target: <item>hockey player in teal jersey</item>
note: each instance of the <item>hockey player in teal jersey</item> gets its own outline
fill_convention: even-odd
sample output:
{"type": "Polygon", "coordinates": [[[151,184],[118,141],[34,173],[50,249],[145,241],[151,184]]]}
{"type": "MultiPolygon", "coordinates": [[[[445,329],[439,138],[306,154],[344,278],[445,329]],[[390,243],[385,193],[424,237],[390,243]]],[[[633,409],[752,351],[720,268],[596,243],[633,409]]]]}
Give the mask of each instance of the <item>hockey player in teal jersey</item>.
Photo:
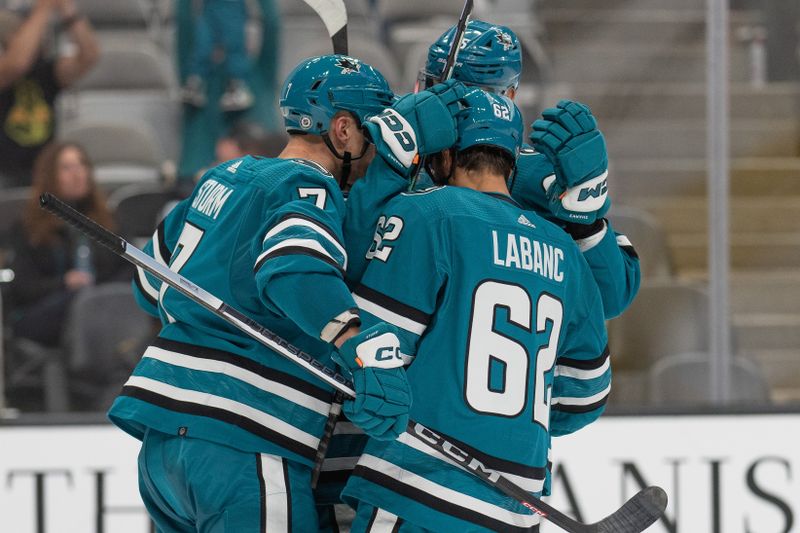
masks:
{"type": "MultiPolygon", "coordinates": [[[[411,417],[466,449],[488,467],[537,495],[543,490],[551,435],[571,434],[600,416],[610,387],[610,370],[601,297],[586,262],[574,241],[558,227],[522,207],[508,196],[506,181],[513,168],[522,135],[522,120],[509,99],[474,89],[462,98],[467,108],[459,115],[457,145],[432,159],[433,180],[450,185],[403,194],[391,201],[382,213],[371,261],[354,293],[365,326],[384,321],[399,327],[413,398],[411,417]]],[[[405,433],[395,441],[370,440],[342,496],[358,509],[352,532],[379,531],[411,532],[536,531],[539,517],[405,433]]]]}
{"type": "MultiPolygon", "coordinates": [[[[515,174],[509,179],[509,190],[516,201],[559,225],[575,239],[591,268],[602,296],[606,319],[618,316],[631,304],[639,288],[641,274],[638,257],[628,238],[616,233],[604,217],[610,207],[607,184],[608,162],[604,140],[588,108],[576,102],[561,101],[556,107],[545,110],[541,119],[533,123],[532,146],[523,146],[515,174]]],[[[519,40],[510,28],[477,20],[469,21],[452,78],[514,99],[522,70],[522,54],[519,40]]],[[[455,31],[453,26],[430,47],[426,65],[418,79],[418,87],[424,88],[439,80],[455,31]]]]}
{"type": "MultiPolygon", "coordinates": [[[[367,333],[359,333],[359,313],[342,276],[348,264],[341,228],[344,206],[342,188],[363,174],[374,152],[361,130],[361,123],[390,104],[394,98],[384,78],[370,66],[347,56],[324,56],[303,61],[288,78],[281,94],[281,107],[290,140],[277,159],[249,157],[229,161],[206,172],[189,198],[178,204],[159,226],[145,251],[163,264],[210,291],[326,365],[331,365],[334,344],[346,354],[367,350],[367,333]]],[[[109,412],[112,422],[143,442],[139,458],[140,493],[160,532],[304,532],[318,529],[310,478],[334,396],[333,389],[138,268],[134,291],[142,308],[161,319],[163,326],[158,338],[149,346],[109,412]]],[[[407,424],[410,398],[402,364],[369,366],[369,358],[362,355],[365,366],[351,369],[357,397],[343,406],[349,417],[374,438],[394,438],[407,424]]],[[[377,325],[383,339],[393,339],[392,327],[377,325]]]]}

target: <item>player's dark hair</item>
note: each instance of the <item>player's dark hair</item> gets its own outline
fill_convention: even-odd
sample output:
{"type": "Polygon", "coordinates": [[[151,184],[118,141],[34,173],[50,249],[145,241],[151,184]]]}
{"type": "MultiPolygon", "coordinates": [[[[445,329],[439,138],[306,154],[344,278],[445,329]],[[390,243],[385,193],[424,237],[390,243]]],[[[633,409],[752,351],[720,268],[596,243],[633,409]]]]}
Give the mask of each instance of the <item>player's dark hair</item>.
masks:
{"type": "MultiPolygon", "coordinates": [[[[476,145],[455,153],[455,165],[450,167],[449,175],[444,174],[442,152],[430,156],[425,163],[426,169],[433,182],[438,185],[447,185],[454,173],[455,167],[461,167],[468,171],[485,171],[495,174],[501,175],[507,179],[515,167],[515,161],[507,151],[495,146],[485,145],[476,145]]],[[[452,160],[455,150],[450,149],[452,160]]]]}
{"type": "Polygon", "coordinates": [[[505,150],[498,147],[486,145],[477,145],[458,152],[456,158],[456,166],[466,169],[468,171],[485,171],[508,178],[515,166],[515,161],[511,155],[505,150]]]}

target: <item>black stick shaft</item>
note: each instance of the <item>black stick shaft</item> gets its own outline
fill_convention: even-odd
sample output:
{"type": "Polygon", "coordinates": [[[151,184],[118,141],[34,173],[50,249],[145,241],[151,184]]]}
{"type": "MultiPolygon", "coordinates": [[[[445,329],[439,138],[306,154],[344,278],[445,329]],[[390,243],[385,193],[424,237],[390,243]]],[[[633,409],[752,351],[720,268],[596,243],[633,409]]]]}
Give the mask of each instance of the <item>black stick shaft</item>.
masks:
{"type": "MultiPolygon", "coordinates": [[[[232,307],[179,274],[169,269],[125,240],[69,206],[50,193],[45,193],[40,198],[41,207],[58,216],[128,261],[143,269],[205,308],[219,316],[264,345],[281,355],[298,364],[348,397],[355,398],[355,393],[352,383],[332,369],[324,366],[315,359],[232,307]]],[[[518,501],[527,508],[570,533],[588,533],[595,530],[570,518],[484,465],[477,459],[448,441],[443,436],[412,420],[407,427],[408,433],[502,492],[518,501]]],[[[626,531],[621,529],[615,533],[641,533],[639,529],[626,531]]]]}
{"type": "Polygon", "coordinates": [[[50,193],[46,192],[40,196],[40,206],[44,209],[62,219],[117,254],[125,253],[125,240],[74,209],[50,193]]]}

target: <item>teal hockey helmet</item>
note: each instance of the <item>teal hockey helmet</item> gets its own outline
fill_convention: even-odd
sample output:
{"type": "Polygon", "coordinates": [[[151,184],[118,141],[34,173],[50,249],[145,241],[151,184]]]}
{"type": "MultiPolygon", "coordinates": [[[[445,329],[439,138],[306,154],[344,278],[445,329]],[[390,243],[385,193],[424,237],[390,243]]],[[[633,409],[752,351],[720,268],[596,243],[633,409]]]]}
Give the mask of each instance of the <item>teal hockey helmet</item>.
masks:
{"type": "Polygon", "coordinates": [[[338,111],[350,111],[363,123],[368,117],[379,113],[394,102],[394,95],[382,74],[371,66],[353,57],[342,55],[326,55],[305,59],[290,73],[283,85],[279,104],[287,132],[326,135],[331,120],[338,111]]]}
{"type": "Polygon", "coordinates": [[[466,94],[462,100],[465,106],[457,118],[458,138],[455,148],[460,151],[479,145],[491,146],[503,149],[516,161],[523,141],[524,129],[522,114],[513,102],[506,96],[487,92],[478,88],[474,88],[466,94]]]}
{"type": "MultiPolygon", "coordinates": [[[[465,29],[463,42],[457,58],[452,77],[468,85],[478,86],[486,90],[503,94],[510,88],[517,88],[522,68],[522,53],[520,43],[515,33],[507,27],[478,20],[471,20],[465,29]]],[[[425,89],[440,81],[451,44],[456,32],[456,26],[452,26],[429,49],[425,68],[421,71],[418,85],[418,89],[425,89]]]]}

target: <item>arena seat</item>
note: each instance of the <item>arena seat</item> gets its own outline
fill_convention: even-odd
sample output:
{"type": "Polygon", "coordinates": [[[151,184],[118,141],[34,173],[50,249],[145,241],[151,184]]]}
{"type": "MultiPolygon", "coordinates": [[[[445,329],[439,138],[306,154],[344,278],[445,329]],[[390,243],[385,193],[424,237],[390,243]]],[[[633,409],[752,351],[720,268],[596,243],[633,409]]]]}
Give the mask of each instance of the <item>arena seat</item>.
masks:
{"type": "Polygon", "coordinates": [[[645,211],[636,208],[624,206],[613,206],[609,214],[609,219],[613,228],[617,233],[624,234],[630,241],[639,255],[643,282],[654,282],[668,280],[673,277],[672,261],[665,231],[657,220],[645,211]]]}
{"type": "Polygon", "coordinates": [[[96,123],[92,122],[61,132],[60,139],[77,142],[85,147],[95,166],[96,179],[100,185],[108,190],[124,184],[142,182],[154,182],[160,180],[160,165],[164,159],[151,130],[146,124],[137,125],[120,123],[96,123]]]}
{"type": "Polygon", "coordinates": [[[132,122],[146,123],[151,126],[155,141],[162,149],[164,158],[177,159],[180,134],[180,105],[177,98],[177,83],[168,56],[152,43],[131,38],[109,38],[102,41],[103,53],[97,66],[78,84],[64,93],[58,104],[59,120],[62,129],[69,129],[94,121],[124,124],[132,122]]]}
{"type": "Polygon", "coordinates": [[[698,287],[671,282],[642,286],[634,302],[624,314],[608,322],[609,343],[613,363],[619,370],[646,371],[661,357],[668,354],[703,351],[708,350],[709,304],[707,291],[698,287]]]}
{"type": "MultiPolygon", "coordinates": [[[[660,358],[649,371],[648,388],[650,404],[658,405],[682,406],[706,404],[713,402],[709,385],[710,371],[709,354],[705,352],[691,352],[670,355],[660,358]]],[[[733,357],[730,363],[731,389],[730,401],[737,404],[750,403],[770,403],[770,393],[768,384],[760,369],[752,360],[741,357],[733,357]]]]}
{"type": "Polygon", "coordinates": [[[120,1],[98,0],[76,0],[76,4],[80,12],[86,15],[94,27],[99,29],[112,28],[145,28],[148,23],[149,14],[154,8],[153,2],[149,0],[132,0],[120,1]]]}
{"type": "Polygon", "coordinates": [[[113,213],[118,226],[118,232],[121,236],[137,245],[151,237],[159,221],[159,217],[165,205],[171,200],[175,199],[175,193],[164,189],[161,185],[148,183],[127,185],[115,190],[109,195],[108,204],[113,213]]]}
{"type": "Polygon", "coordinates": [[[9,232],[17,221],[21,219],[26,205],[30,198],[30,187],[16,187],[14,188],[3,189],[0,195],[0,268],[3,264],[3,248],[9,232]]]}
{"type": "Polygon", "coordinates": [[[71,305],[67,319],[65,344],[67,352],[67,368],[70,378],[70,392],[77,409],[107,410],[125,380],[142,355],[143,348],[154,335],[153,320],[138,307],[133,296],[130,283],[105,283],[84,289],[77,294],[71,305]]]}

